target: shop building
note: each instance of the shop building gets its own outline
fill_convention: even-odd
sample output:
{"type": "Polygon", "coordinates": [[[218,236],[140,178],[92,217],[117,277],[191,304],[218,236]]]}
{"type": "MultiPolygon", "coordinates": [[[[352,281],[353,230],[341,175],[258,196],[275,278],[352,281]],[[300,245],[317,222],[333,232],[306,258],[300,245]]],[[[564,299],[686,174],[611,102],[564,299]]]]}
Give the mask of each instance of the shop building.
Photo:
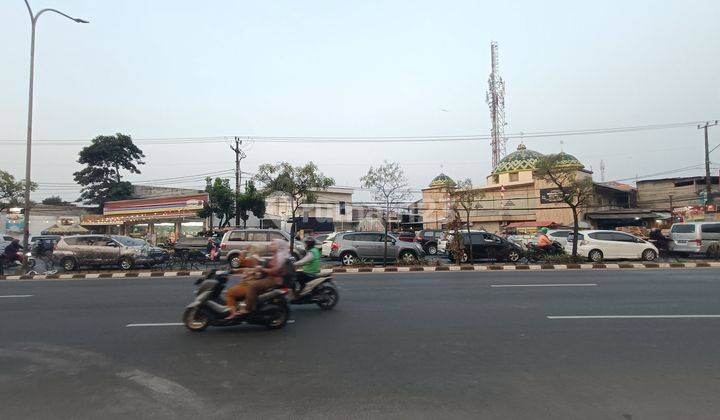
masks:
{"type": "Polygon", "coordinates": [[[85,215],[81,221],[82,226],[96,233],[128,235],[147,239],[153,243],[161,243],[166,242],[172,238],[190,237],[207,230],[208,226],[206,220],[197,216],[198,211],[202,210],[204,203],[208,201],[208,193],[197,193],[177,196],[172,195],[115,201],[105,203],[102,215],[85,215]]]}
{"type": "MultiPolygon", "coordinates": [[[[315,192],[315,202],[301,205],[296,213],[296,231],[327,232],[331,231],[352,229],[354,225],[353,215],[354,211],[352,200],[354,189],[342,187],[330,187],[326,189],[315,192]]],[[[266,198],[266,213],[264,218],[261,222],[264,227],[276,227],[290,232],[290,220],[292,216],[291,205],[289,197],[281,193],[274,193],[266,198]]]]}
{"type": "MultiPolygon", "coordinates": [[[[89,213],[87,209],[72,205],[51,205],[37,204],[32,207],[30,214],[30,233],[31,237],[43,234],[49,230],[55,228],[61,228],[69,231],[73,228],[78,228],[81,222],[81,218],[89,213]]],[[[25,220],[25,216],[20,208],[9,208],[0,213],[0,233],[20,239],[22,239],[25,220]]]]}

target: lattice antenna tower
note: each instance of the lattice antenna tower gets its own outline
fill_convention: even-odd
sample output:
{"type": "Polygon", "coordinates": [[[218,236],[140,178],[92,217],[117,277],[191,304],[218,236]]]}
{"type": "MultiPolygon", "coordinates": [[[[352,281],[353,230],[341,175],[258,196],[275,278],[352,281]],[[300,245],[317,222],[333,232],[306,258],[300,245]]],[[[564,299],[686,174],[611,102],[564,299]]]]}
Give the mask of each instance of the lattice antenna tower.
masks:
{"type": "Polygon", "coordinates": [[[506,147],[507,139],[504,134],[505,123],[505,84],[499,73],[499,69],[498,46],[496,42],[491,42],[491,73],[488,80],[488,90],[486,94],[486,101],[489,107],[492,125],[491,129],[492,163],[493,170],[499,162],[506,154],[506,147]]]}

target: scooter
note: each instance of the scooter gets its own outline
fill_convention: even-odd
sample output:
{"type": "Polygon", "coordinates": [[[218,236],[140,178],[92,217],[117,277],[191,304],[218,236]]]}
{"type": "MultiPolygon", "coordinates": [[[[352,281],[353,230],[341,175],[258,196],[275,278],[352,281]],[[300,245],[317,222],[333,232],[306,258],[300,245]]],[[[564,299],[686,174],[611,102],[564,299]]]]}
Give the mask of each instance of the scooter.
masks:
{"type": "MultiPolygon", "coordinates": [[[[222,293],[225,288],[231,272],[212,270],[205,276],[194,282],[197,287],[195,300],[187,306],[182,317],[184,325],[191,331],[197,332],[202,331],[209,326],[231,326],[246,324],[262,325],[272,329],[282,328],[288,322],[290,311],[286,296],[290,289],[284,287],[271,290],[258,296],[256,311],[230,319],[224,319],[230,314],[230,309],[226,304],[222,293]]],[[[242,302],[239,306],[245,305],[242,302]]]]}
{"type": "Polygon", "coordinates": [[[334,282],[331,274],[322,274],[307,282],[303,288],[295,291],[290,301],[291,304],[301,305],[308,304],[315,304],[320,308],[324,310],[331,310],[338,302],[340,297],[338,289],[334,282]]]}
{"type": "Polygon", "coordinates": [[[562,245],[559,242],[555,241],[549,246],[545,247],[540,247],[534,244],[528,244],[527,249],[527,257],[529,261],[535,262],[546,259],[549,256],[558,255],[562,255],[566,253],[562,245]]]}
{"type": "MultiPolygon", "coordinates": [[[[18,268],[22,267],[22,262],[16,260],[12,261],[7,260],[4,254],[0,254],[0,275],[4,275],[4,270],[10,268],[18,268]]],[[[27,274],[33,273],[34,274],[33,270],[36,264],[36,258],[29,252],[24,254],[27,261],[29,271],[30,270],[27,274]]]]}

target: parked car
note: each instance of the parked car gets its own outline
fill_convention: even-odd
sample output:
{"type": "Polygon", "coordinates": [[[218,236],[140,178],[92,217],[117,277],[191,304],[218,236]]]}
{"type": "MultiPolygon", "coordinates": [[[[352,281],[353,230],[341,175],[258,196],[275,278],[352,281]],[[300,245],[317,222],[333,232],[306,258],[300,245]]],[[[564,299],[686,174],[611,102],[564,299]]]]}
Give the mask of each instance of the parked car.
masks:
{"type": "Polygon", "coordinates": [[[62,237],[59,235],[43,235],[39,236],[31,237],[31,252],[35,255],[50,255],[53,251],[55,245],[62,237]]]}
{"type": "Polygon", "coordinates": [[[128,270],[138,265],[151,265],[164,258],[164,251],[159,248],[149,246],[146,241],[118,235],[76,235],[63,237],[58,242],[53,253],[53,260],[61,264],[66,271],[71,271],[83,266],[100,266],[104,265],[117,266],[124,270],[128,270]]]}
{"type": "MultiPolygon", "coordinates": [[[[330,257],[334,259],[339,259],[343,265],[351,265],[356,263],[359,259],[376,260],[380,260],[384,258],[385,236],[384,232],[350,232],[346,233],[338,233],[333,240],[331,247],[330,257]]],[[[387,246],[388,250],[387,254],[389,260],[399,260],[405,262],[411,262],[416,261],[424,257],[425,253],[421,245],[415,242],[409,242],[401,241],[396,237],[392,235],[388,235],[388,239],[387,246]]]]}
{"type": "Polygon", "coordinates": [[[417,233],[416,238],[416,242],[420,243],[422,247],[428,255],[433,255],[437,254],[438,250],[438,243],[446,236],[442,230],[422,230],[417,233]]]}
{"type": "MultiPolygon", "coordinates": [[[[438,242],[437,251],[438,253],[443,255],[447,255],[448,251],[447,248],[449,241],[453,238],[453,234],[449,233],[450,234],[443,235],[443,236],[438,242]]],[[[471,232],[486,232],[483,230],[471,230],[471,232]]],[[[466,233],[467,231],[468,230],[464,230],[461,232],[466,233]]]]}
{"type": "Polygon", "coordinates": [[[205,236],[183,237],[179,238],[173,247],[176,253],[188,252],[193,251],[199,251],[205,253],[207,246],[209,238],[213,238],[218,245],[221,240],[221,236],[219,234],[215,234],[211,236],[205,236]]]}
{"type": "Polygon", "coordinates": [[[673,224],[670,230],[670,238],[669,249],[671,252],[683,254],[707,254],[709,246],[714,243],[720,243],[720,222],[686,222],[673,224]]]}
{"type": "MultiPolygon", "coordinates": [[[[451,250],[446,250],[448,257],[451,261],[463,263],[470,262],[470,254],[474,260],[478,259],[513,262],[516,262],[521,259],[525,251],[518,245],[496,235],[486,232],[461,232],[465,249],[461,256],[455,255],[451,250]]],[[[453,238],[448,238],[449,242],[453,238]]]]}
{"type": "MultiPolygon", "coordinates": [[[[641,238],[622,232],[607,230],[584,230],[578,234],[578,244],[577,249],[578,255],[587,258],[593,262],[600,262],[604,259],[638,259],[648,261],[652,261],[656,259],[659,253],[658,249],[651,243],[641,238]]],[[[572,244],[573,234],[567,236],[567,241],[565,248],[568,253],[572,252],[572,244]]]]}
{"type": "Polygon", "coordinates": [[[321,245],[321,255],[324,257],[330,257],[331,247],[333,241],[337,233],[331,233],[324,239],[321,245]]]}
{"type": "MultiPolygon", "coordinates": [[[[262,256],[270,256],[269,246],[271,242],[276,239],[281,239],[289,242],[291,238],[289,233],[281,230],[273,229],[235,229],[226,232],[221,241],[220,248],[220,259],[228,262],[232,268],[238,268],[240,263],[239,257],[241,252],[249,247],[253,248],[255,252],[262,256]]],[[[301,240],[295,240],[293,254],[296,258],[305,254],[304,246],[301,240]]]]}
{"type": "Polygon", "coordinates": [[[574,231],[567,229],[558,229],[556,230],[549,230],[547,234],[550,240],[554,242],[558,242],[560,244],[564,247],[567,243],[568,234],[569,236],[574,231]]]}
{"type": "Polygon", "coordinates": [[[400,232],[395,235],[399,240],[407,242],[414,242],[416,238],[416,236],[415,232],[407,231],[402,231],[404,232],[400,232]]]}

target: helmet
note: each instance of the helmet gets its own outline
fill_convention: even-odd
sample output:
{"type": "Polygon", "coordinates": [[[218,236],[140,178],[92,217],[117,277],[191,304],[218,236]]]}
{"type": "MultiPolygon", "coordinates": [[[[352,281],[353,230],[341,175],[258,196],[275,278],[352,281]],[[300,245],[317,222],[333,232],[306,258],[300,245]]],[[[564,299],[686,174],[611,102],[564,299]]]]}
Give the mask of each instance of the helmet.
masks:
{"type": "Polygon", "coordinates": [[[303,241],[307,249],[309,249],[316,246],[316,240],[312,237],[308,236],[304,238],[303,241]]]}
{"type": "Polygon", "coordinates": [[[539,229],[540,232],[544,234],[547,234],[548,230],[548,228],[547,227],[543,227],[539,229]]]}

